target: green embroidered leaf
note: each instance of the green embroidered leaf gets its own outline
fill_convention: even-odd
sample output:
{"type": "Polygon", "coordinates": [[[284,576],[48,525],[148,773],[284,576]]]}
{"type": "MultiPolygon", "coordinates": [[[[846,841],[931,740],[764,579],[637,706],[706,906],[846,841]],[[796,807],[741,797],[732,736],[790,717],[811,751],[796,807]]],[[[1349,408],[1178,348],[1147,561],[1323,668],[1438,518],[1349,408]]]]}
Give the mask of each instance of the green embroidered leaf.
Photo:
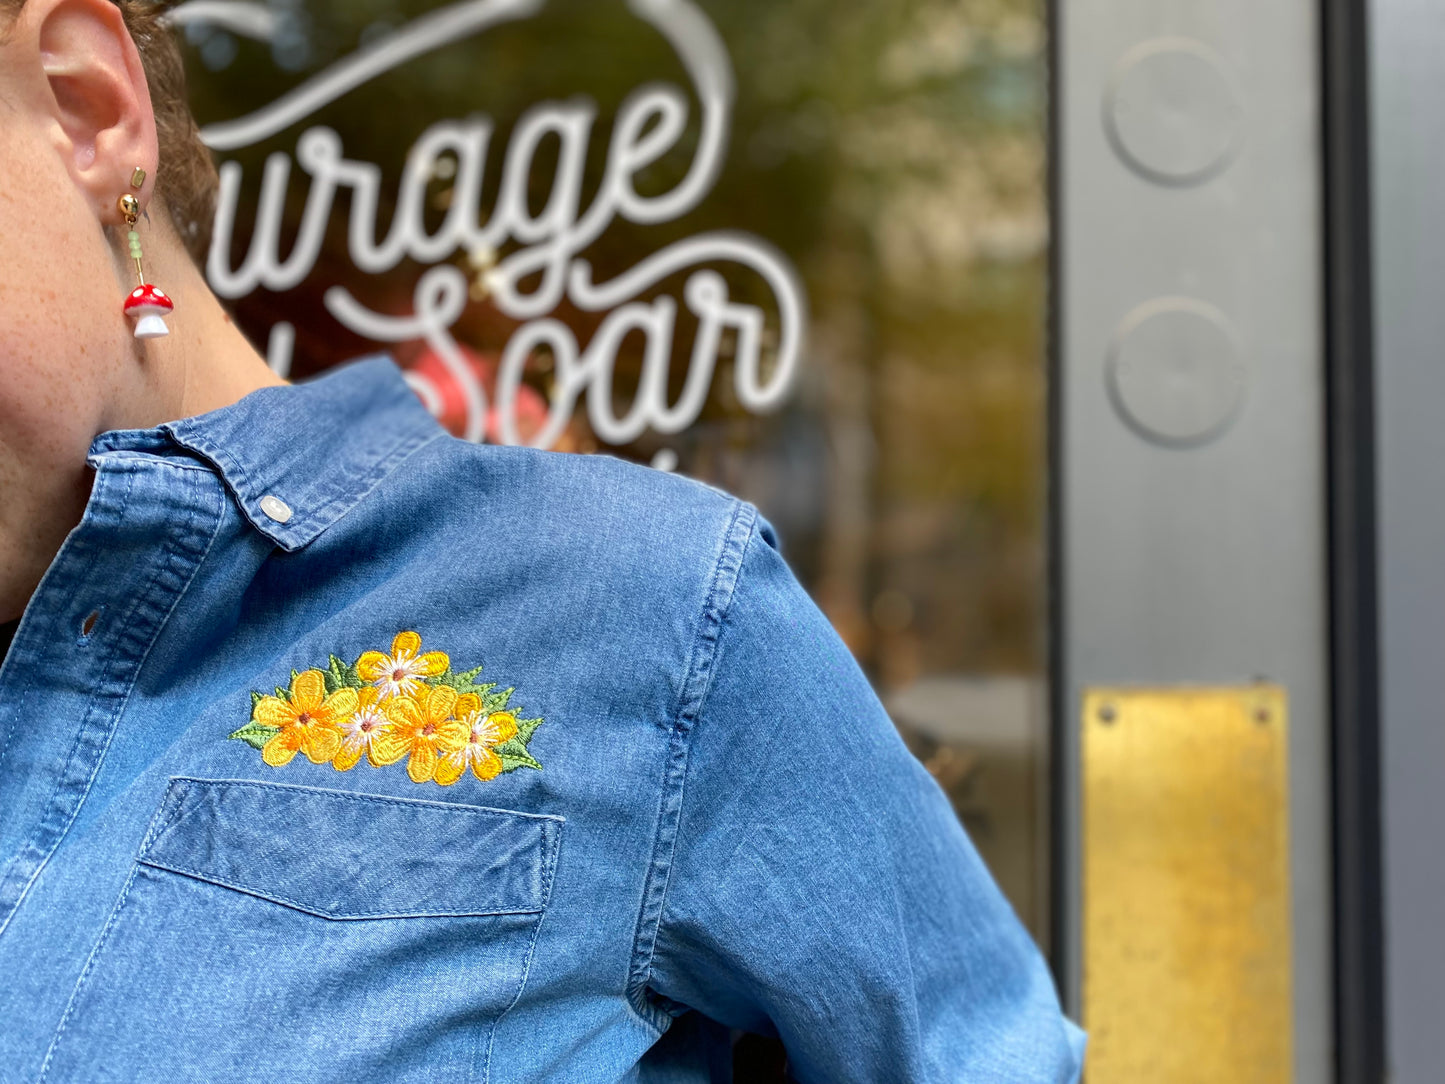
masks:
{"type": "Polygon", "coordinates": [[[525,742],[515,736],[507,742],[494,746],[493,750],[500,756],[508,756],[519,757],[529,755],[525,742]]]}
{"type": "Polygon", "coordinates": [[[290,695],[288,690],[281,687],[277,686],[275,690],[275,696],[285,702],[290,703],[290,695]]]}
{"type": "Polygon", "coordinates": [[[280,733],[278,729],[265,726],[253,720],[246,725],[229,735],[230,739],[240,740],[245,742],[260,751],[271,738],[280,733]]]}
{"type": "Polygon", "coordinates": [[[496,751],[501,761],[503,773],[525,767],[537,770],[542,770],[542,765],[527,753],[515,754],[511,752],[502,753],[502,747],[498,747],[496,751]]]}
{"type": "Polygon", "coordinates": [[[481,671],[483,667],[477,667],[471,670],[459,673],[450,668],[443,674],[433,678],[424,679],[431,685],[447,685],[456,690],[459,695],[474,694],[479,697],[484,697],[488,690],[494,688],[496,683],[490,683],[479,685],[474,683],[474,679],[481,671]]]}
{"type": "Polygon", "coordinates": [[[344,662],[338,657],[333,654],[329,658],[328,668],[324,671],[326,682],[326,693],[330,695],[343,688],[350,688],[361,689],[364,684],[357,673],[355,667],[344,662]]]}
{"type": "Polygon", "coordinates": [[[254,690],[250,693],[251,697],[253,713],[258,703],[265,698],[263,693],[254,690]]]}
{"type": "Polygon", "coordinates": [[[539,718],[518,722],[518,734],[510,740],[495,747],[494,750],[502,762],[504,772],[524,767],[541,770],[543,766],[529,753],[528,744],[534,732],[544,720],[539,718]]]}
{"type": "MultiPolygon", "coordinates": [[[[500,711],[505,709],[514,691],[512,687],[498,693],[489,693],[483,696],[483,709],[489,713],[500,711]]],[[[488,690],[495,686],[487,686],[488,690]]]]}

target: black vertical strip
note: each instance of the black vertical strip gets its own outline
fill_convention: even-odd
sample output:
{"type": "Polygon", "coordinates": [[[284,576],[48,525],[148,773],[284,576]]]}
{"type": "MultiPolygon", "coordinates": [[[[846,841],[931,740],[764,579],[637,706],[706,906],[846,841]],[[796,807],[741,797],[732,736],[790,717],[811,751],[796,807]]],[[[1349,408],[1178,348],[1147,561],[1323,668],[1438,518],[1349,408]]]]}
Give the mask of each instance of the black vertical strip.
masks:
{"type": "Polygon", "coordinates": [[[1047,44],[1047,196],[1050,225],[1046,367],[1047,390],[1046,509],[1047,554],[1047,665],[1050,715],[1048,760],[1049,808],[1048,825],[1049,869],[1048,900],[1049,960],[1066,1008],[1077,1016],[1082,1007],[1074,1003],[1071,961],[1077,957],[1076,928],[1071,912],[1069,886],[1071,876],[1069,834],[1078,822],[1066,799],[1074,792],[1069,777],[1072,759],[1066,754],[1074,712],[1066,684],[1064,629],[1065,561],[1063,470],[1064,441],[1063,356],[1062,207],[1061,0],[1044,0],[1047,44]]]}
{"type": "Polygon", "coordinates": [[[1335,1022],[1338,1084],[1382,1084],[1386,1075],[1382,893],[1376,520],[1367,0],[1323,0],[1323,101],[1325,284],[1330,560],[1334,872],[1335,1022]]]}

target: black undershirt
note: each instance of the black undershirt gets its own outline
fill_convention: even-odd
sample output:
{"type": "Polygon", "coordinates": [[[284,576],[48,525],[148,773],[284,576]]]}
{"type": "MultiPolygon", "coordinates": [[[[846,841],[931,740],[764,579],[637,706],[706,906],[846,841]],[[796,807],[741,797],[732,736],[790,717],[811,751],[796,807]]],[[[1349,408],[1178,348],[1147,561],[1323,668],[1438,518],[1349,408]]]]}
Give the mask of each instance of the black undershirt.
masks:
{"type": "Polygon", "coordinates": [[[0,624],[0,663],[2,663],[7,654],[19,625],[19,621],[16,620],[0,624]]]}

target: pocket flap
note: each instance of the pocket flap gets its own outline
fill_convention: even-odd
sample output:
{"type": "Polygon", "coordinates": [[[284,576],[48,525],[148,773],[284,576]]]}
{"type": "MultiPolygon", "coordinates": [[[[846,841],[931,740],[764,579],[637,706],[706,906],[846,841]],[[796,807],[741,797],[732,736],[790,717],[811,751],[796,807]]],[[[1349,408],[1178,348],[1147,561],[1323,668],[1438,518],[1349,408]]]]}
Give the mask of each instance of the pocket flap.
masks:
{"type": "Polygon", "coordinates": [[[207,881],[332,919],[468,916],[541,912],[547,906],[562,818],[447,803],[369,795],[285,784],[174,778],[138,857],[142,864],[207,881]]]}

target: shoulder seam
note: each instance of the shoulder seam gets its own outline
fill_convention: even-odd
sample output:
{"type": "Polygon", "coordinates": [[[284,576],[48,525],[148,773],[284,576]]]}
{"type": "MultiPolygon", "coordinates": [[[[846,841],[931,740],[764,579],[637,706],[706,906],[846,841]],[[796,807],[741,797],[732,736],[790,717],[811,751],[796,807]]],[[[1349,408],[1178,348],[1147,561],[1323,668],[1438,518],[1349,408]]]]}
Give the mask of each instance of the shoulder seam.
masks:
{"type": "Polygon", "coordinates": [[[700,711],[710,685],[718,641],[732,602],[734,591],[740,576],[743,558],[755,532],[759,517],[756,507],[738,500],[722,540],[709,591],[694,642],[674,728],[690,730],[700,711]]]}
{"type": "Polygon", "coordinates": [[[636,1013],[659,1032],[667,1027],[667,1015],[648,1001],[644,993],[650,981],[659,928],[669,888],[673,854],[679,828],[692,729],[710,689],[718,645],[740,575],[743,558],[756,531],[759,515],[754,506],[738,500],[724,532],[694,639],[669,738],[667,759],[659,795],[656,832],[651,859],[645,878],[626,991],[627,1000],[636,1013]]]}

